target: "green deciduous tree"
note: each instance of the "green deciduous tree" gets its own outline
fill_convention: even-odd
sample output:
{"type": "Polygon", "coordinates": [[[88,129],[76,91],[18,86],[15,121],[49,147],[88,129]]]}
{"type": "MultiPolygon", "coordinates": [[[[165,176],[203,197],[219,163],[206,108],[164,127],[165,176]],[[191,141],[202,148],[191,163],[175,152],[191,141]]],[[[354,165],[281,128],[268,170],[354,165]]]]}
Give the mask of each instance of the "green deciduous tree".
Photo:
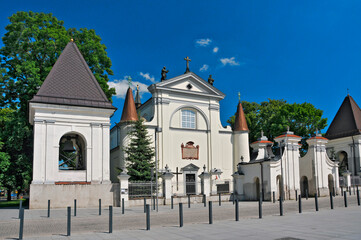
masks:
{"type": "Polygon", "coordinates": [[[0,109],[11,109],[11,121],[5,121],[1,127],[0,132],[8,132],[8,135],[0,133],[4,142],[3,151],[9,155],[11,164],[9,173],[17,172],[17,178],[15,183],[8,187],[13,189],[24,187],[23,183],[27,181],[31,173],[32,157],[32,128],[28,122],[28,101],[32,99],[45,79],[68,42],[73,39],[109,100],[111,100],[111,96],[115,93],[115,89],[109,87],[107,83],[109,79],[108,76],[113,74],[111,68],[111,61],[107,55],[105,45],[101,43],[101,38],[97,36],[94,30],[89,30],[85,28],[78,30],[73,28],[67,29],[63,26],[63,21],[59,20],[51,14],[28,12],[18,12],[9,17],[10,24],[6,26],[6,32],[2,39],[4,45],[0,50],[0,109]]]}
{"type": "Polygon", "coordinates": [[[126,165],[128,173],[130,176],[130,180],[137,181],[151,181],[151,173],[150,169],[154,167],[154,163],[153,158],[155,153],[153,147],[151,147],[151,140],[148,134],[146,127],[143,123],[144,119],[138,118],[140,119],[132,123],[132,129],[129,133],[130,141],[129,145],[124,150],[126,154],[126,165]]]}
{"type": "MultiPolygon", "coordinates": [[[[249,128],[249,134],[250,142],[256,141],[260,136],[261,129],[264,131],[264,135],[268,137],[271,142],[278,136],[285,132],[288,125],[291,131],[302,137],[301,143],[302,143],[301,153],[302,157],[307,151],[308,147],[306,141],[311,135],[315,133],[316,129],[323,130],[327,125],[327,118],[322,118],[323,111],[314,107],[311,103],[304,103],[300,104],[296,103],[291,104],[286,102],[285,100],[270,100],[263,102],[260,104],[253,102],[242,101],[242,105],[246,116],[246,120],[249,128]]],[[[234,124],[235,116],[232,116],[227,122],[231,124],[232,128],[234,124]]]]}

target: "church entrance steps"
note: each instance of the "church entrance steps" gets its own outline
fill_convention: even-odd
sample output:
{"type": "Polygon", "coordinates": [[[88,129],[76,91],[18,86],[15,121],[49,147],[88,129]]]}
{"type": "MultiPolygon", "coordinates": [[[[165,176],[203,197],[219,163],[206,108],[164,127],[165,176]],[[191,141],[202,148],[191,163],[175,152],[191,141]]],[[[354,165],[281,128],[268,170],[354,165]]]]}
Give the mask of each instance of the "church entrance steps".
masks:
{"type": "MultiPolygon", "coordinates": [[[[284,217],[279,217],[279,203],[263,202],[263,219],[270,217],[275,224],[290,216],[295,216],[296,222],[301,223],[303,218],[311,214],[314,216],[328,212],[333,215],[335,220],[334,227],[338,218],[337,211],[346,211],[349,213],[359,212],[361,208],[357,206],[356,196],[348,196],[348,209],[344,207],[343,199],[340,195],[334,198],[334,210],[330,210],[329,197],[323,197],[319,198],[319,212],[315,213],[314,199],[310,197],[307,201],[304,197],[302,201],[303,214],[298,214],[298,202],[294,201],[284,201],[284,217]]],[[[26,239],[37,236],[47,238],[55,236],[60,237],[66,233],[66,208],[62,209],[52,209],[50,218],[46,217],[47,213],[46,209],[40,210],[25,210],[24,235],[26,239]]],[[[78,208],[76,217],[72,217],[72,236],[77,236],[103,233],[107,231],[108,227],[108,206],[104,206],[102,210],[102,215],[99,217],[97,208],[78,208]]],[[[125,209],[125,214],[121,214],[121,208],[115,207],[113,210],[113,231],[115,235],[125,230],[137,230],[145,228],[145,217],[143,205],[134,207],[129,207],[125,209]]],[[[179,225],[178,204],[174,204],[174,210],[167,206],[159,205],[159,212],[151,211],[151,231],[157,227],[171,227],[177,229],[179,225]]],[[[0,209],[0,239],[7,238],[17,238],[19,227],[18,209],[0,209]]],[[[202,203],[191,204],[191,208],[184,207],[184,225],[185,227],[198,223],[202,225],[208,225],[208,208],[204,207],[202,203]]],[[[234,205],[230,202],[225,202],[220,205],[213,203],[213,223],[217,224],[234,222],[234,205]]],[[[239,212],[240,220],[248,225],[258,218],[258,202],[239,202],[239,212]]],[[[108,239],[114,236],[107,234],[108,239]]],[[[243,226],[240,222],[239,227],[243,226]]],[[[262,224],[263,220],[258,223],[262,224]]]]}

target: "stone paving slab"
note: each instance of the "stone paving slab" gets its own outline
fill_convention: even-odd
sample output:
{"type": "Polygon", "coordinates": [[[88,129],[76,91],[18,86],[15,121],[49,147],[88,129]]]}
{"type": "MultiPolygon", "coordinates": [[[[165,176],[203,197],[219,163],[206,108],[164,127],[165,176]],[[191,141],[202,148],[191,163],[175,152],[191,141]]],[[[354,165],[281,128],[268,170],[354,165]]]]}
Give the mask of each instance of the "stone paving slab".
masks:
{"type": "Polygon", "coordinates": [[[113,234],[97,232],[90,234],[79,234],[69,237],[57,235],[44,237],[26,238],[29,239],[37,239],[41,240],[46,239],[62,240],[67,239],[81,240],[90,239],[137,239],[148,240],[185,239],[208,239],[212,240],[229,239],[246,239],[251,240],[258,239],[289,240],[312,239],[336,239],[357,240],[361,239],[361,230],[360,226],[361,222],[361,208],[356,206],[345,208],[341,208],[333,210],[326,210],[318,212],[294,213],[283,216],[267,216],[262,219],[253,218],[249,219],[242,219],[238,222],[230,220],[219,221],[211,225],[206,223],[186,224],[181,228],[175,226],[171,227],[153,227],[150,231],[140,230],[133,230],[115,231],[113,234]]]}
{"type": "MultiPolygon", "coordinates": [[[[148,232],[144,231],[145,225],[145,216],[143,207],[134,207],[126,210],[125,215],[121,214],[121,208],[114,208],[114,219],[113,234],[103,233],[108,231],[108,208],[103,208],[102,216],[98,216],[98,209],[78,209],[76,217],[72,217],[72,239],[112,239],[122,237],[121,239],[137,239],[139,235],[141,239],[185,239],[200,239],[205,234],[211,239],[224,239],[222,232],[234,223],[234,205],[230,202],[224,202],[219,207],[217,202],[213,202],[214,225],[209,229],[208,220],[208,209],[201,204],[192,204],[190,209],[184,203],[184,228],[190,231],[177,230],[179,226],[178,205],[172,211],[169,206],[159,206],[159,213],[151,212],[151,224],[152,230],[148,232]],[[195,227],[194,232],[191,227],[195,227]]],[[[262,230],[267,230],[265,236],[270,232],[275,239],[284,237],[286,233],[301,236],[309,234],[304,228],[310,227],[308,219],[303,222],[303,216],[308,216],[315,213],[314,204],[314,198],[302,199],[304,214],[298,214],[298,201],[285,201],[284,206],[285,217],[279,217],[279,203],[263,202],[263,209],[264,219],[261,219],[262,230]],[[288,215],[296,216],[295,222],[291,223],[298,227],[290,227],[279,232],[279,220],[288,219],[288,215]],[[274,218],[268,225],[263,225],[269,217],[274,218]]],[[[66,227],[66,209],[56,209],[51,211],[51,218],[46,218],[47,210],[25,210],[24,237],[32,239],[65,239],[66,227]]],[[[333,219],[332,226],[349,237],[355,233],[353,228],[338,229],[339,221],[350,222],[349,216],[342,218],[343,214],[339,216],[334,215],[344,209],[347,213],[351,207],[355,211],[361,211],[361,207],[357,207],[357,202],[355,196],[348,197],[349,206],[346,210],[343,206],[343,198],[338,196],[334,199],[336,211],[329,208],[329,198],[319,198],[319,204],[320,210],[317,214],[330,211],[334,216],[330,219],[333,219]]],[[[254,221],[258,221],[258,202],[239,202],[240,219],[241,225],[236,225],[237,231],[230,229],[226,238],[233,239],[238,238],[240,230],[243,236],[254,240],[254,232],[258,234],[259,230],[252,231],[245,231],[242,226],[255,225],[254,221]]],[[[0,209],[0,239],[17,237],[19,228],[18,209],[0,209]]],[[[327,229],[321,229],[314,235],[320,239],[334,237],[327,229]]],[[[356,222],[360,223],[360,219],[355,219],[356,222]]]]}

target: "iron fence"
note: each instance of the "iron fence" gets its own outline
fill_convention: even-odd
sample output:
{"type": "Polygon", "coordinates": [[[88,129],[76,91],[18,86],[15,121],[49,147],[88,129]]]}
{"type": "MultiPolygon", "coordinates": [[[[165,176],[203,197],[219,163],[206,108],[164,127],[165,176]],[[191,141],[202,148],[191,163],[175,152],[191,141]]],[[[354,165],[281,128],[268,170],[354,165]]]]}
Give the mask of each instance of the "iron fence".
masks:
{"type": "Polygon", "coordinates": [[[190,182],[186,182],[186,194],[190,194],[195,195],[196,193],[196,182],[188,181],[190,182]]]}
{"type": "MultiPolygon", "coordinates": [[[[351,179],[351,186],[359,186],[361,185],[360,182],[361,184],[360,176],[352,176],[351,179]]],[[[339,178],[339,183],[340,187],[346,187],[346,182],[345,177],[341,176],[339,178]]]]}
{"type": "Polygon", "coordinates": [[[136,198],[142,198],[147,197],[156,196],[156,184],[155,182],[145,181],[138,181],[134,182],[129,182],[129,190],[128,188],[129,194],[129,198],[133,199],[136,198]]]}

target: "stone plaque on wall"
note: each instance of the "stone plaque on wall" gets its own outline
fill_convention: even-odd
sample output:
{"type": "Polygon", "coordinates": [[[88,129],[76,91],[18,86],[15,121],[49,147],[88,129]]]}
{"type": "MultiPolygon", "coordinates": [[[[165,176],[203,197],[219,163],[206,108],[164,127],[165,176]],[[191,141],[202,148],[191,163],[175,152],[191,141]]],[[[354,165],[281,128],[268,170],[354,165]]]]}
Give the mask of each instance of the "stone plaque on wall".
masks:
{"type": "Polygon", "coordinates": [[[181,147],[182,155],[182,159],[189,159],[198,160],[199,158],[199,145],[195,146],[194,147],[194,142],[190,141],[186,143],[186,145],[185,146],[182,142],[181,147]]]}

